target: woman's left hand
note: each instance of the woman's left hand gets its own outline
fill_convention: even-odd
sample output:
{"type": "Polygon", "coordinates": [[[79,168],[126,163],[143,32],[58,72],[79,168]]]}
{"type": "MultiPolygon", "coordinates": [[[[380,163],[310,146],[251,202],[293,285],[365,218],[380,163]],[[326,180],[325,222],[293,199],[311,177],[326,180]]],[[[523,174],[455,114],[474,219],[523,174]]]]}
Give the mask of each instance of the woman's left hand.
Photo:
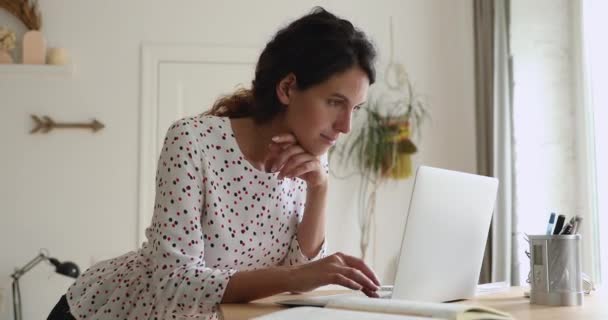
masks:
{"type": "Polygon", "coordinates": [[[297,177],[307,182],[307,188],[313,188],[327,185],[327,175],[318,157],[304,150],[298,143],[294,135],[287,133],[273,137],[272,142],[269,146],[270,149],[269,162],[271,166],[270,172],[279,172],[278,178],[293,178],[297,177]]]}

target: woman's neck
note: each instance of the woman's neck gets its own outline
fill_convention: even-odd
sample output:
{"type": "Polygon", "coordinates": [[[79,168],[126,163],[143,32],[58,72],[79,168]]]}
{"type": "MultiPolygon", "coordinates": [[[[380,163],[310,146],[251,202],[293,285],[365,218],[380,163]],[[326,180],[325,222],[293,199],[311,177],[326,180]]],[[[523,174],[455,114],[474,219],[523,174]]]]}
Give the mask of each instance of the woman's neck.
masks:
{"type": "Polygon", "coordinates": [[[247,160],[257,169],[262,171],[266,171],[266,161],[268,160],[269,146],[273,137],[279,134],[288,132],[283,116],[277,114],[271,121],[261,124],[256,123],[252,117],[230,119],[232,128],[235,136],[235,139],[241,151],[247,160]]]}

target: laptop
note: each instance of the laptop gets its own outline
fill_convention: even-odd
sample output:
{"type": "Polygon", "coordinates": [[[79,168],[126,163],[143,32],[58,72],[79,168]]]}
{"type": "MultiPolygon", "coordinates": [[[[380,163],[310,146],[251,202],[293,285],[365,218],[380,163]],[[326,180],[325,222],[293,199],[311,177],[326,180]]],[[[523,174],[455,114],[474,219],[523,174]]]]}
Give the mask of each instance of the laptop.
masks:
{"type": "MultiPolygon", "coordinates": [[[[379,293],[383,298],[437,302],[445,302],[470,298],[475,296],[488,234],[497,196],[498,182],[496,178],[425,166],[421,166],[417,169],[405,225],[395,280],[392,292],[385,286],[379,293]]],[[[277,303],[290,306],[324,306],[338,295],[331,295],[298,299],[285,300],[277,303]]],[[[346,294],[341,296],[363,294],[346,294]]]]}

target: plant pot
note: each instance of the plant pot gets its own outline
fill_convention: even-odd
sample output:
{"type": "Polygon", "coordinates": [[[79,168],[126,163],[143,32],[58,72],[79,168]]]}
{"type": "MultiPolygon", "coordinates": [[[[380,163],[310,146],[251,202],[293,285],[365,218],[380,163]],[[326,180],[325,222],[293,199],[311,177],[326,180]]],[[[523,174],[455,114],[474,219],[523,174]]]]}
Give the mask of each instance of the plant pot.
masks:
{"type": "Polygon", "coordinates": [[[23,41],[23,64],[46,64],[46,42],[41,32],[36,30],[30,30],[24,34],[23,41]]]}
{"type": "Polygon", "coordinates": [[[417,151],[417,147],[415,145],[410,139],[410,128],[408,118],[389,118],[385,120],[384,125],[390,128],[389,133],[386,137],[387,142],[393,144],[393,153],[385,154],[382,160],[382,176],[384,177],[396,179],[403,179],[412,175],[412,166],[411,155],[417,151]]]}
{"type": "Polygon", "coordinates": [[[13,63],[13,59],[9,51],[2,49],[0,49],[0,64],[11,64],[13,63]]]}

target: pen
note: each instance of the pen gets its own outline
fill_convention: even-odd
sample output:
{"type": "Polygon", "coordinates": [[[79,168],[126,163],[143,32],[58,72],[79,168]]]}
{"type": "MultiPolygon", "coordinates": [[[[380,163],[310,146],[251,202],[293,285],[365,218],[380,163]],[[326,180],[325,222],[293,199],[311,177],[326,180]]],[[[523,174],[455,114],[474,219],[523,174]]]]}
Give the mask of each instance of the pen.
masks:
{"type": "Polygon", "coordinates": [[[577,215],[575,218],[574,226],[572,232],[572,234],[577,234],[580,229],[581,223],[583,218],[577,215]]]}
{"type": "Polygon", "coordinates": [[[547,226],[546,235],[551,235],[553,232],[553,230],[555,222],[556,215],[553,211],[550,216],[549,221],[547,226]]]}
{"type": "Polygon", "coordinates": [[[558,235],[561,233],[565,220],[565,216],[561,214],[559,214],[557,219],[554,231],[553,230],[553,235],[558,235]]]}
{"type": "Polygon", "coordinates": [[[568,223],[563,229],[561,233],[563,235],[568,235],[572,234],[573,229],[575,221],[575,217],[572,217],[568,223]]]}

